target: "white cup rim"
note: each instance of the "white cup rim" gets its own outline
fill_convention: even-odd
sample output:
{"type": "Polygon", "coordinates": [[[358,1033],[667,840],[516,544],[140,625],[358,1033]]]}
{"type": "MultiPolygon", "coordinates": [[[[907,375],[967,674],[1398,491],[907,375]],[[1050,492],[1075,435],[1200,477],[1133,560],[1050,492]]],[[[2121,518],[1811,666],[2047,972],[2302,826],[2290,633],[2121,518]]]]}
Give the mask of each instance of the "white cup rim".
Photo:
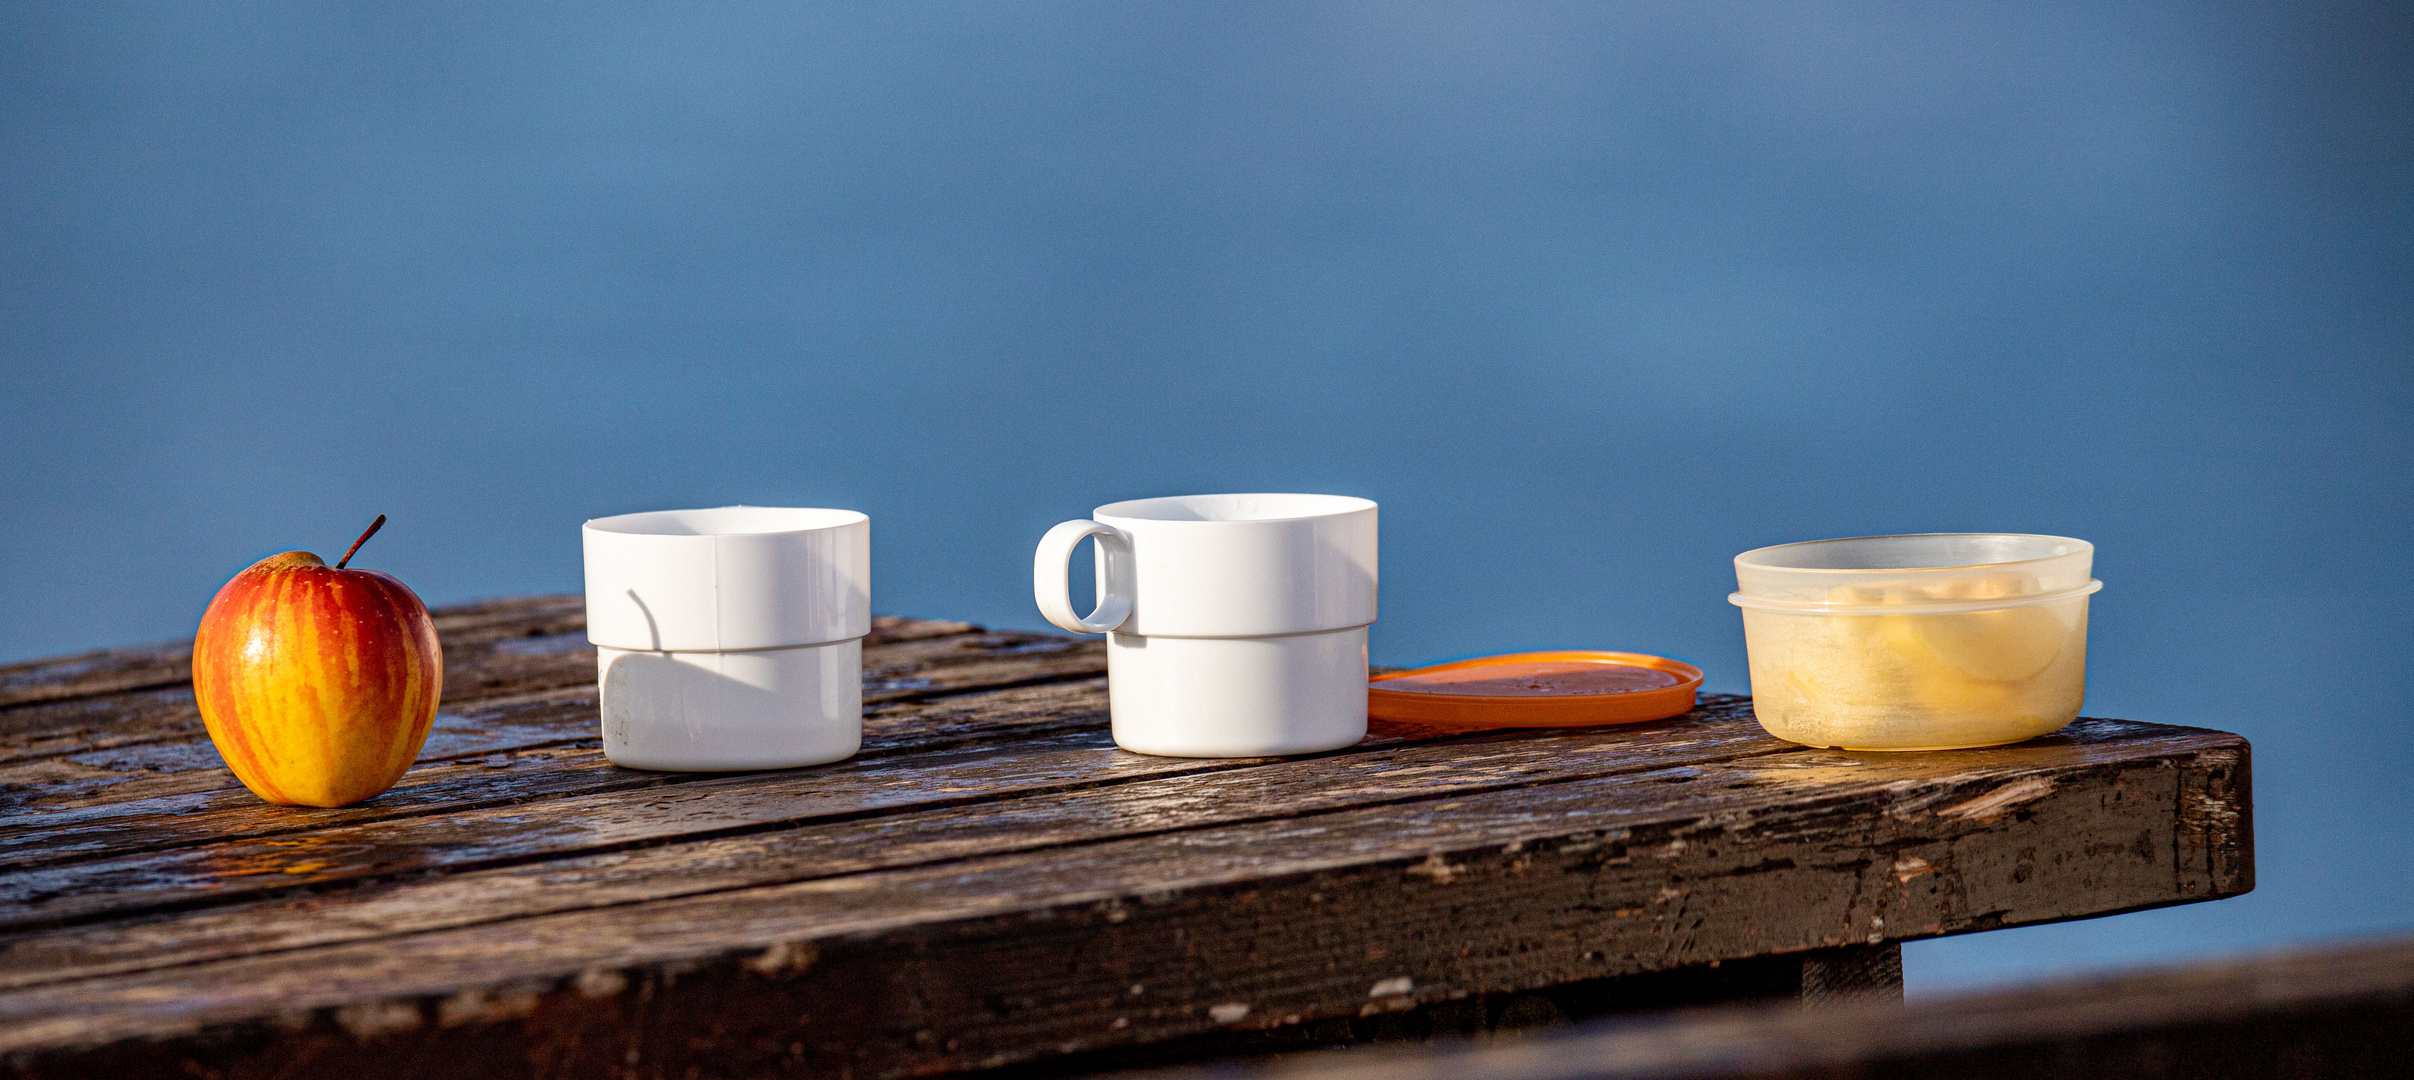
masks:
{"type": "Polygon", "coordinates": [[[639,536],[688,537],[795,534],[848,527],[868,521],[868,515],[859,511],[825,508],[765,507],[742,505],[720,507],[631,513],[592,519],[584,523],[585,528],[599,532],[639,536]]]}
{"type": "Polygon", "coordinates": [[[1095,508],[1093,519],[1117,518],[1154,524],[1211,526],[1218,525],[1272,523],[1309,520],[1375,509],[1377,502],[1355,496],[1297,493],[1231,493],[1170,496],[1120,501],[1095,508]],[[1255,511],[1241,509],[1253,501],[1262,505],[1255,511]]]}

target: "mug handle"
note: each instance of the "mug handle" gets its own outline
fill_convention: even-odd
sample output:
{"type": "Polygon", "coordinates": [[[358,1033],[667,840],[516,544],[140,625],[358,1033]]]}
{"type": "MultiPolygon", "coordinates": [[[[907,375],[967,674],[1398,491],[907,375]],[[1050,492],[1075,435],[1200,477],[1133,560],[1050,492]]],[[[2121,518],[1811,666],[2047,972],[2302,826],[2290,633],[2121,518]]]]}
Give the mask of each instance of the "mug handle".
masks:
{"type": "Polygon", "coordinates": [[[1074,633],[1107,633],[1125,624],[1132,612],[1132,549],[1128,535],[1115,527],[1091,520],[1072,520],[1053,527],[1039,542],[1034,561],[1034,595],[1041,613],[1052,624],[1074,633]],[[1096,536],[1096,556],[1104,561],[1106,588],[1102,591],[1095,609],[1087,619],[1075,613],[1069,594],[1069,560],[1080,540],[1096,536]]]}

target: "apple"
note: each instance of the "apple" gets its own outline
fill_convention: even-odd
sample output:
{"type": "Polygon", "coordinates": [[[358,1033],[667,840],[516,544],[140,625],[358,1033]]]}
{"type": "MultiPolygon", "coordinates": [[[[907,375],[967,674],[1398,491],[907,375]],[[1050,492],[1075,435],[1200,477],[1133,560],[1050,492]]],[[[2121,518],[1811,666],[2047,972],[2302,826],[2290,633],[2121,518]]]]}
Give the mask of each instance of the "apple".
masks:
{"type": "Polygon", "coordinates": [[[205,613],[193,644],[193,685],[209,736],[232,771],[258,798],[280,805],[341,807],[373,798],[390,788],[413,763],[428,737],[441,692],[443,663],[434,624],[423,602],[401,581],[380,571],[345,569],[351,557],[387,520],[381,514],[333,569],[309,551],[291,551],[261,559],[221,587],[205,613]]]}

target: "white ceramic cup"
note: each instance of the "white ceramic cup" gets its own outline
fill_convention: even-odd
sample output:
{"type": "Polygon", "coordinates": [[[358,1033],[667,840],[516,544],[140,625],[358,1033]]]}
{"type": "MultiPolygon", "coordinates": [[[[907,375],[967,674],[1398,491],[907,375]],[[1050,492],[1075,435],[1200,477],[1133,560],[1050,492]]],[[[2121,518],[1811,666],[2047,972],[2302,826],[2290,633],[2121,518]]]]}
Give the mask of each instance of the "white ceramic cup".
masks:
{"type": "Polygon", "coordinates": [[[620,515],[587,521],[583,528],[588,634],[598,653],[604,750],[617,766],[668,771],[716,771],[784,768],[842,760],[856,753],[862,740],[861,640],[869,631],[869,517],[851,510],[733,506],[620,515]]]}
{"type": "Polygon", "coordinates": [[[1307,494],[1224,494],[1134,500],[1097,507],[1092,519],[1062,522],[1042,538],[1033,561],[1035,598],[1046,619],[1069,632],[1108,634],[1111,724],[1118,745],[1139,753],[1186,757],[1274,756],[1336,749],[1362,740],[1367,722],[1367,628],[1377,617],[1377,503],[1355,497],[1307,494]],[[1067,563],[1083,538],[1096,537],[1098,608],[1085,618],[1072,608],[1067,563]]]}

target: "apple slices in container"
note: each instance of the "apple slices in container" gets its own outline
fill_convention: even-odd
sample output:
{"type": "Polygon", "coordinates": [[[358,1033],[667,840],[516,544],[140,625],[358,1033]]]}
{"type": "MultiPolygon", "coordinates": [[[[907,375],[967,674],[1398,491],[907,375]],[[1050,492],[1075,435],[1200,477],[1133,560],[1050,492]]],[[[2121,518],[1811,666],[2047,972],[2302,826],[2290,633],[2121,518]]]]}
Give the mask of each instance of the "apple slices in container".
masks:
{"type": "Polygon", "coordinates": [[[1729,599],[1743,610],[1756,716],[1771,735],[1808,745],[1877,750],[1951,749],[2016,742],[2057,730],[2076,717],[2084,699],[2088,599],[2102,584],[2089,577],[2093,546],[2071,538],[2017,534],[1924,534],[1811,542],[1760,549],[1736,557],[1740,590],[1729,599]]]}

